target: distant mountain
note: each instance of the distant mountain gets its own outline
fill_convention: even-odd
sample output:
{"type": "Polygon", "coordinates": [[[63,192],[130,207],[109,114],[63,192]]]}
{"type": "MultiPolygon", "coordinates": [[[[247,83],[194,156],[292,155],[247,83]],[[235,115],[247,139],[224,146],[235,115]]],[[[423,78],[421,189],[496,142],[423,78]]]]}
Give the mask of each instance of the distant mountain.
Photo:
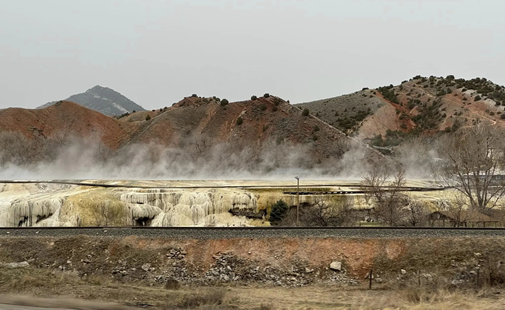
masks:
{"type": "MultiPolygon", "coordinates": [[[[73,95],[64,100],[74,102],[89,109],[97,111],[103,114],[111,116],[116,115],[120,115],[136,111],[145,111],[145,109],[121,94],[109,88],[100,86],[97,85],[83,93],[73,95]]],[[[38,107],[38,109],[45,108],[54,105],[57,101],[53,101],[38,107]]]]}

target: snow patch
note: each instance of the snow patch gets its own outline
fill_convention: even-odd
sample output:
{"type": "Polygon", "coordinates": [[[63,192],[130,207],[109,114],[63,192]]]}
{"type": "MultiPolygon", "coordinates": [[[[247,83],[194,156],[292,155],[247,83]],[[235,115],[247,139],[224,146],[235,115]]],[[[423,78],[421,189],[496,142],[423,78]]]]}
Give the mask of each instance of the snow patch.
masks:
{"type": "Polygon", "coordinates": [[[120,105],[114,102],[111,102],[111,106],[112,105],[121,111],[121,112],[125,113],[129,113],[131,111],[129,111],[120,105]]]}

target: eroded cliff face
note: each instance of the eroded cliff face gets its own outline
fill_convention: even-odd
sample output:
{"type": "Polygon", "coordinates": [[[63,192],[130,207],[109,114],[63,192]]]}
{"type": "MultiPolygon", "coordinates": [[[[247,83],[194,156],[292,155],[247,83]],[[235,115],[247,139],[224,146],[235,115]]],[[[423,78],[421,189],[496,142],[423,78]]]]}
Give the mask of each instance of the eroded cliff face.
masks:
{"type": "Polygon", "coordinates": [[[253,193],[240,189],[214,189],[210,188],[184,189],[169,189],[115,188],[109,189],[71,185],[25,184],[5,184],[1,187],[0,196],[0,226],[6,227],[23,226],[47,227],[58,226],[214,226],[250,226],[252,221],[244,216],[231,215],[230,210],[243,211],[243,213],[258,213],[257,197],[253,193]]]}

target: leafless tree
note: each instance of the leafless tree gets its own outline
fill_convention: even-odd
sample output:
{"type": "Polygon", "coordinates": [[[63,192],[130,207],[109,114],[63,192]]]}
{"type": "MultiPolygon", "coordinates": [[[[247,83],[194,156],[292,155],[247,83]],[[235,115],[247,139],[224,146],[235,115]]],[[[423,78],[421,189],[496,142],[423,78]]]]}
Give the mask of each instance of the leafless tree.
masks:
{"type": "Polygon", "coordinates": [[[374,165],[367,173],[361,183],[361,188],[364,190],[367,201],[373,200],[375,204],[375,214],[379,220],[391,226],[395,226],[403,224],[408,216],[406,207],[409,205],[409,198],[402,192],[405,184],[404,170],[398,167],[394,173],[382,166],[374,165]]]}
{"type": "Polygon", "coordinates": [[[463,128],[453,134],[442,141],[439,153],[441,160],[435,170],[437,176],[445,185],[452,186],[468,200],[469,207],[483,213],[489,214],[492,209],[496,207],[505,193],[505,180],[502,176],[505,163],[505,139],[503,139],[503,131],[496,126],[480,124],[476,126],[463,128]]]}
{"type": "MultiPolygon", "coordinates": [[[[341,196],[334,197],[333,196],[322,196],[315,197],[313,203],[304,205],[300,211],[300,225],[307,227],[320,227],[343,226],[349,227],[355,225],[358,220],[357,216],[353,209],[353,201],[351,197],[341,196]]],[[[292,207],[288,211],[286,215],[279,224],[281,226],[295,226],[297,222],[296,219],[296,207],[292,207]]]]}
{"type": "Polygon", "coordinates": [[[410,226],[416,227],[425,226],[427,222],[428,210],[424,204],[421,201],[412,199],[413,198],[408,198],[408,205],[404,208],[406,208],[406,223],[410,226]]]}
{"type": "Polygon", "coordinates": [[[315,198],[315,203],[308,207],[302,214],[302,223],[305,226],[318,226],[322,227],[331,226],[354,226],[357,220],[354,212],[353,211],[353,207],[352,198],[341,196],[331,199],[330,196],[321,196],[315,198]]]}

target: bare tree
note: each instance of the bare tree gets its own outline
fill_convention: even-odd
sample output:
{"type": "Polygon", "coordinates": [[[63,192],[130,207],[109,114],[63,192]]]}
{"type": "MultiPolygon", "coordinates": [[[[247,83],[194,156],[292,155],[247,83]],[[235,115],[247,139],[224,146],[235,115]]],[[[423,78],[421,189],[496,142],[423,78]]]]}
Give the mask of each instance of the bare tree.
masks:
{"type": "Polygon", "coordinates": [[[425,226],[426,222],[427,222],[428,210],[425,206],[421,201],[408,198],[408,204],[406,207],[407,214],[406,219],[406,223],[410,226],[416,227],[425,226]]]}
{"type": "Polygon", "coordinates": [[[435,170],[436,174],[443,183],[454,188],[466,197],[468,201],[469,207],[483,213],[489,214],[492,209],[498,204],[505,193],[505,179],[500,176],[503,172],[505,161],[505,142],[503,138],[503,132],[498,127],[484,124],[461,129],[443,141],[439,150],[439,154],[442,158],[435,170]]]}
{"type": "Polygon", "coordinates": [[[361,183],[361,187],[365,193],[365,197],[368,201],[373,200],[375,204],[375,214],[379,220],[391,226],[396,226],[404,223],[408,215],[406,207],[409,205],[409,198],[402,192],[405,184],[404,170],[400,168],[393,174],[390,170],[382,166],[374,165],[368,172],[361,183]]]}
{"type": "MultiPolygon", "coordinates": [[[[334,197],[321,195],[314,198],[314,202],[303,206],[300,211],[300,225],[307,227],[320,227],[343,226],[349,227],[355,225],[358,220],[358,217],[353,208],[353,199],[345,196],[338,196],[334,197]]],[[[295,226],[297,222],[296,211],[296,207],[290,207],[278,225],[281,226],[295,226]]]]}
{"type": "Polygon", "coordinates": [[[332,226],[354,226],[357,220],[353,207],[352,199],[343,195],[333,199],[328,196],[315,197],[315,203],[313,204],[302,213],[302,224],[305,226],[317,226],[321,227],[332,226]]]}

